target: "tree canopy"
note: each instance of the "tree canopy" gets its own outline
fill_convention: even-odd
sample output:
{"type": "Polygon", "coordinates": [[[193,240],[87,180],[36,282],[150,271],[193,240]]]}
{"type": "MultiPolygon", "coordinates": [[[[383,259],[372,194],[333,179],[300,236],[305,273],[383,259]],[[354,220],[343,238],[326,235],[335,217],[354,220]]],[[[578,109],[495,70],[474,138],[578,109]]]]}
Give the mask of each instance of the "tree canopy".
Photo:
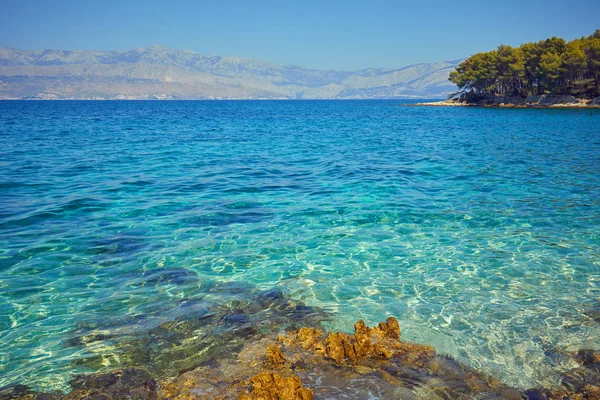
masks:
{"type": "Polygon", "coordinates": [[[483,95],[512,96],[524,96],[545,94],[570,95],[581,98],[591,98],[600,96],[600,28],[591,35],[567,42],[563,39],[554,37],[534,43],[527,43],[515,48],[502,44],[495,50],[476,54],[463,61],[450,75],[449,80],[459,87],[459,91],[463,96],[472,97],[483,95]]]}

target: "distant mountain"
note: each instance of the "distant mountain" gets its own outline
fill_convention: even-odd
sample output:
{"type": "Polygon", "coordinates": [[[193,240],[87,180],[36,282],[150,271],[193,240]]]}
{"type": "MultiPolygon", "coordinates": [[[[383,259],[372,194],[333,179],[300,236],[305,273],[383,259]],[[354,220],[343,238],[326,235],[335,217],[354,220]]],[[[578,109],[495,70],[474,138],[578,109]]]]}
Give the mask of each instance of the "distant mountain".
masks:
{"type": "Polygon", "coordinates": [[[51,50],[29,51],[0,48],[0,99],[363,99],[386,98],[442,98],[457,88],[448,81],[449,73],[458,65],[459,61],[419,64],[397,69],[368,69],[356,71],[319,70],[290,65],[277,65],[265,62],[237,57],[224,57],[198,54],[190,51],[153,46],[120,52],[51,50]]]}

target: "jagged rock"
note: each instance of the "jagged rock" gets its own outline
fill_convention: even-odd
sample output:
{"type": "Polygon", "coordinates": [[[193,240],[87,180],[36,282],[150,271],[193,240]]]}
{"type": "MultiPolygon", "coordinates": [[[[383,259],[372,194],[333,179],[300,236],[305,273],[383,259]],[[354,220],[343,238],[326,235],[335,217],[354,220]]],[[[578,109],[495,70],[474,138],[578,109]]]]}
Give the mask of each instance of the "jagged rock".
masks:
{"type": "Polygon", "coordinates": [[[597,97],[591,100],[590,105],[600,106],[600,96],[598,97],[597,97]]]}
{"type": "Polygon", "coordinates": [[[266,356],[266,361],[267,365],[275,368],[279,368],[283,367],[286,363],[286,359],[280,347],[274,344],[267,345],[266,356]]]}
{"type": "Polygon", "coordinates": [[[377,328],[374,329],[376,333],[378,328],[380,334],[393,339],[400,340],[400,328],[399,323],[397,319],[393,317],[389,317],[386,322],[380,322],[377,328]]]}
{"type": "Polygon", "coordinates": [[[435,350],[429,346],[400,342],[400,327],[396,318],[390,317],[386,322],[382,322],[377,326],[370,328],[365,325],[364,321],[360,320],[354,325],[355,331],[354,336],[338,332],[336,333],[329,332],[325,338],[324,332],[315,329],[301,328],[297,333],[293,333],[287,338],[279,339],[285,343],[291,344],[298,340],[303,349],[313,350],[316,355],[325,355],[339,365],[345,364],[352,365],[359,364],[362,359],[376,359],[386,360],[395,355],[402,357],[408,362],[413,362],[417,360],[426,360],[435,356],[435,350]]]}
{"type": "Polygon", "coordinates": [[[263,372],[251,378],[252,390],[250,393],[244,393],[239,396],[239,400],[313,400],[313,391],[309,388],[304,388],[300,378],[296,375],[292,375],[288,377],[284,377],[278,373],[270,372],[263,372]]]}

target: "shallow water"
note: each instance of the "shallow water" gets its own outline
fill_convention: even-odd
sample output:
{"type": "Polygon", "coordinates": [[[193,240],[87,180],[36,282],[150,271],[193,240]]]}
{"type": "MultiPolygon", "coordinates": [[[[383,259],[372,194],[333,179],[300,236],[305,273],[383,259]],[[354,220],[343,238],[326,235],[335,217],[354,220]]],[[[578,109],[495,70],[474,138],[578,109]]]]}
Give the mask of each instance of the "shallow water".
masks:
{"type": "MultiPolygon", "coordinates": [[[[345,330],[360,318],[372,324],[394,314],[400,318],[403,339],[427,343],[469,365],[518,387],[552,386],[559,371],[574,366],[564,354],[581,348],[600,348],[600,308],[600,111],[580,109],[506,109],[407,107],[396,101],[337,101],[225,102],[0,102],[0,386],[20,382],[42,389],[64,389],[71,374],[99,369],[84,362],[90,354],[118,356],[114,334],[142,334],[163,323],[211,313],[215,307],[243,308],[257,302],[249,294],[278,287],[292,298],[333,313],[328,327],[345,330]],[[84,331],[96,338],[79,346],[68,345],[84,331]]],[[[99,365],[108,368],[115,363],[107,356],[99,365]]]]}

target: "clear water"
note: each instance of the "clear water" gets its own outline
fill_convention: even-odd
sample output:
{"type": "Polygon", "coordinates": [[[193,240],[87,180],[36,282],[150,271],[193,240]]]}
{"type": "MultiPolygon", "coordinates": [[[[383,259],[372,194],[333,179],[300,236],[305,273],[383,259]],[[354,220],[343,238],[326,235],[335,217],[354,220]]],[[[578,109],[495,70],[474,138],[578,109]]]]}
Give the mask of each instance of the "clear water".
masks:
{"type": "Polygon", "coordinates": [[[564,354],[581,348],[600,348],[600,325],[597,320],[600,272],[600,112],[594,110],[439,108],[407,107],[396,101],[250,102],[0,102],[0,386],[17,382],[30,384],[39,389],[65,388],[70,374],[84,370],[73,361],[93,352],[109,352],[111,343],[99,340],[88,349],[63,345],[86,321],[104,321],[108,326],[129,320],[128,329],[147,329],[152,323],[186,315],[181,300],[207,297],[207,287],[219,282],[249,283],[263,289],[282,286],[291,297],[333,312],[330,328],[346,330],[360,317],[372,325],[390,315],[399,316],[403,339],[431,344],[441,351],[515,386],[552,385],[558,371],[571,366],[564,354]],[[147,280],[154,270],[175,278],[147,280]]]}

